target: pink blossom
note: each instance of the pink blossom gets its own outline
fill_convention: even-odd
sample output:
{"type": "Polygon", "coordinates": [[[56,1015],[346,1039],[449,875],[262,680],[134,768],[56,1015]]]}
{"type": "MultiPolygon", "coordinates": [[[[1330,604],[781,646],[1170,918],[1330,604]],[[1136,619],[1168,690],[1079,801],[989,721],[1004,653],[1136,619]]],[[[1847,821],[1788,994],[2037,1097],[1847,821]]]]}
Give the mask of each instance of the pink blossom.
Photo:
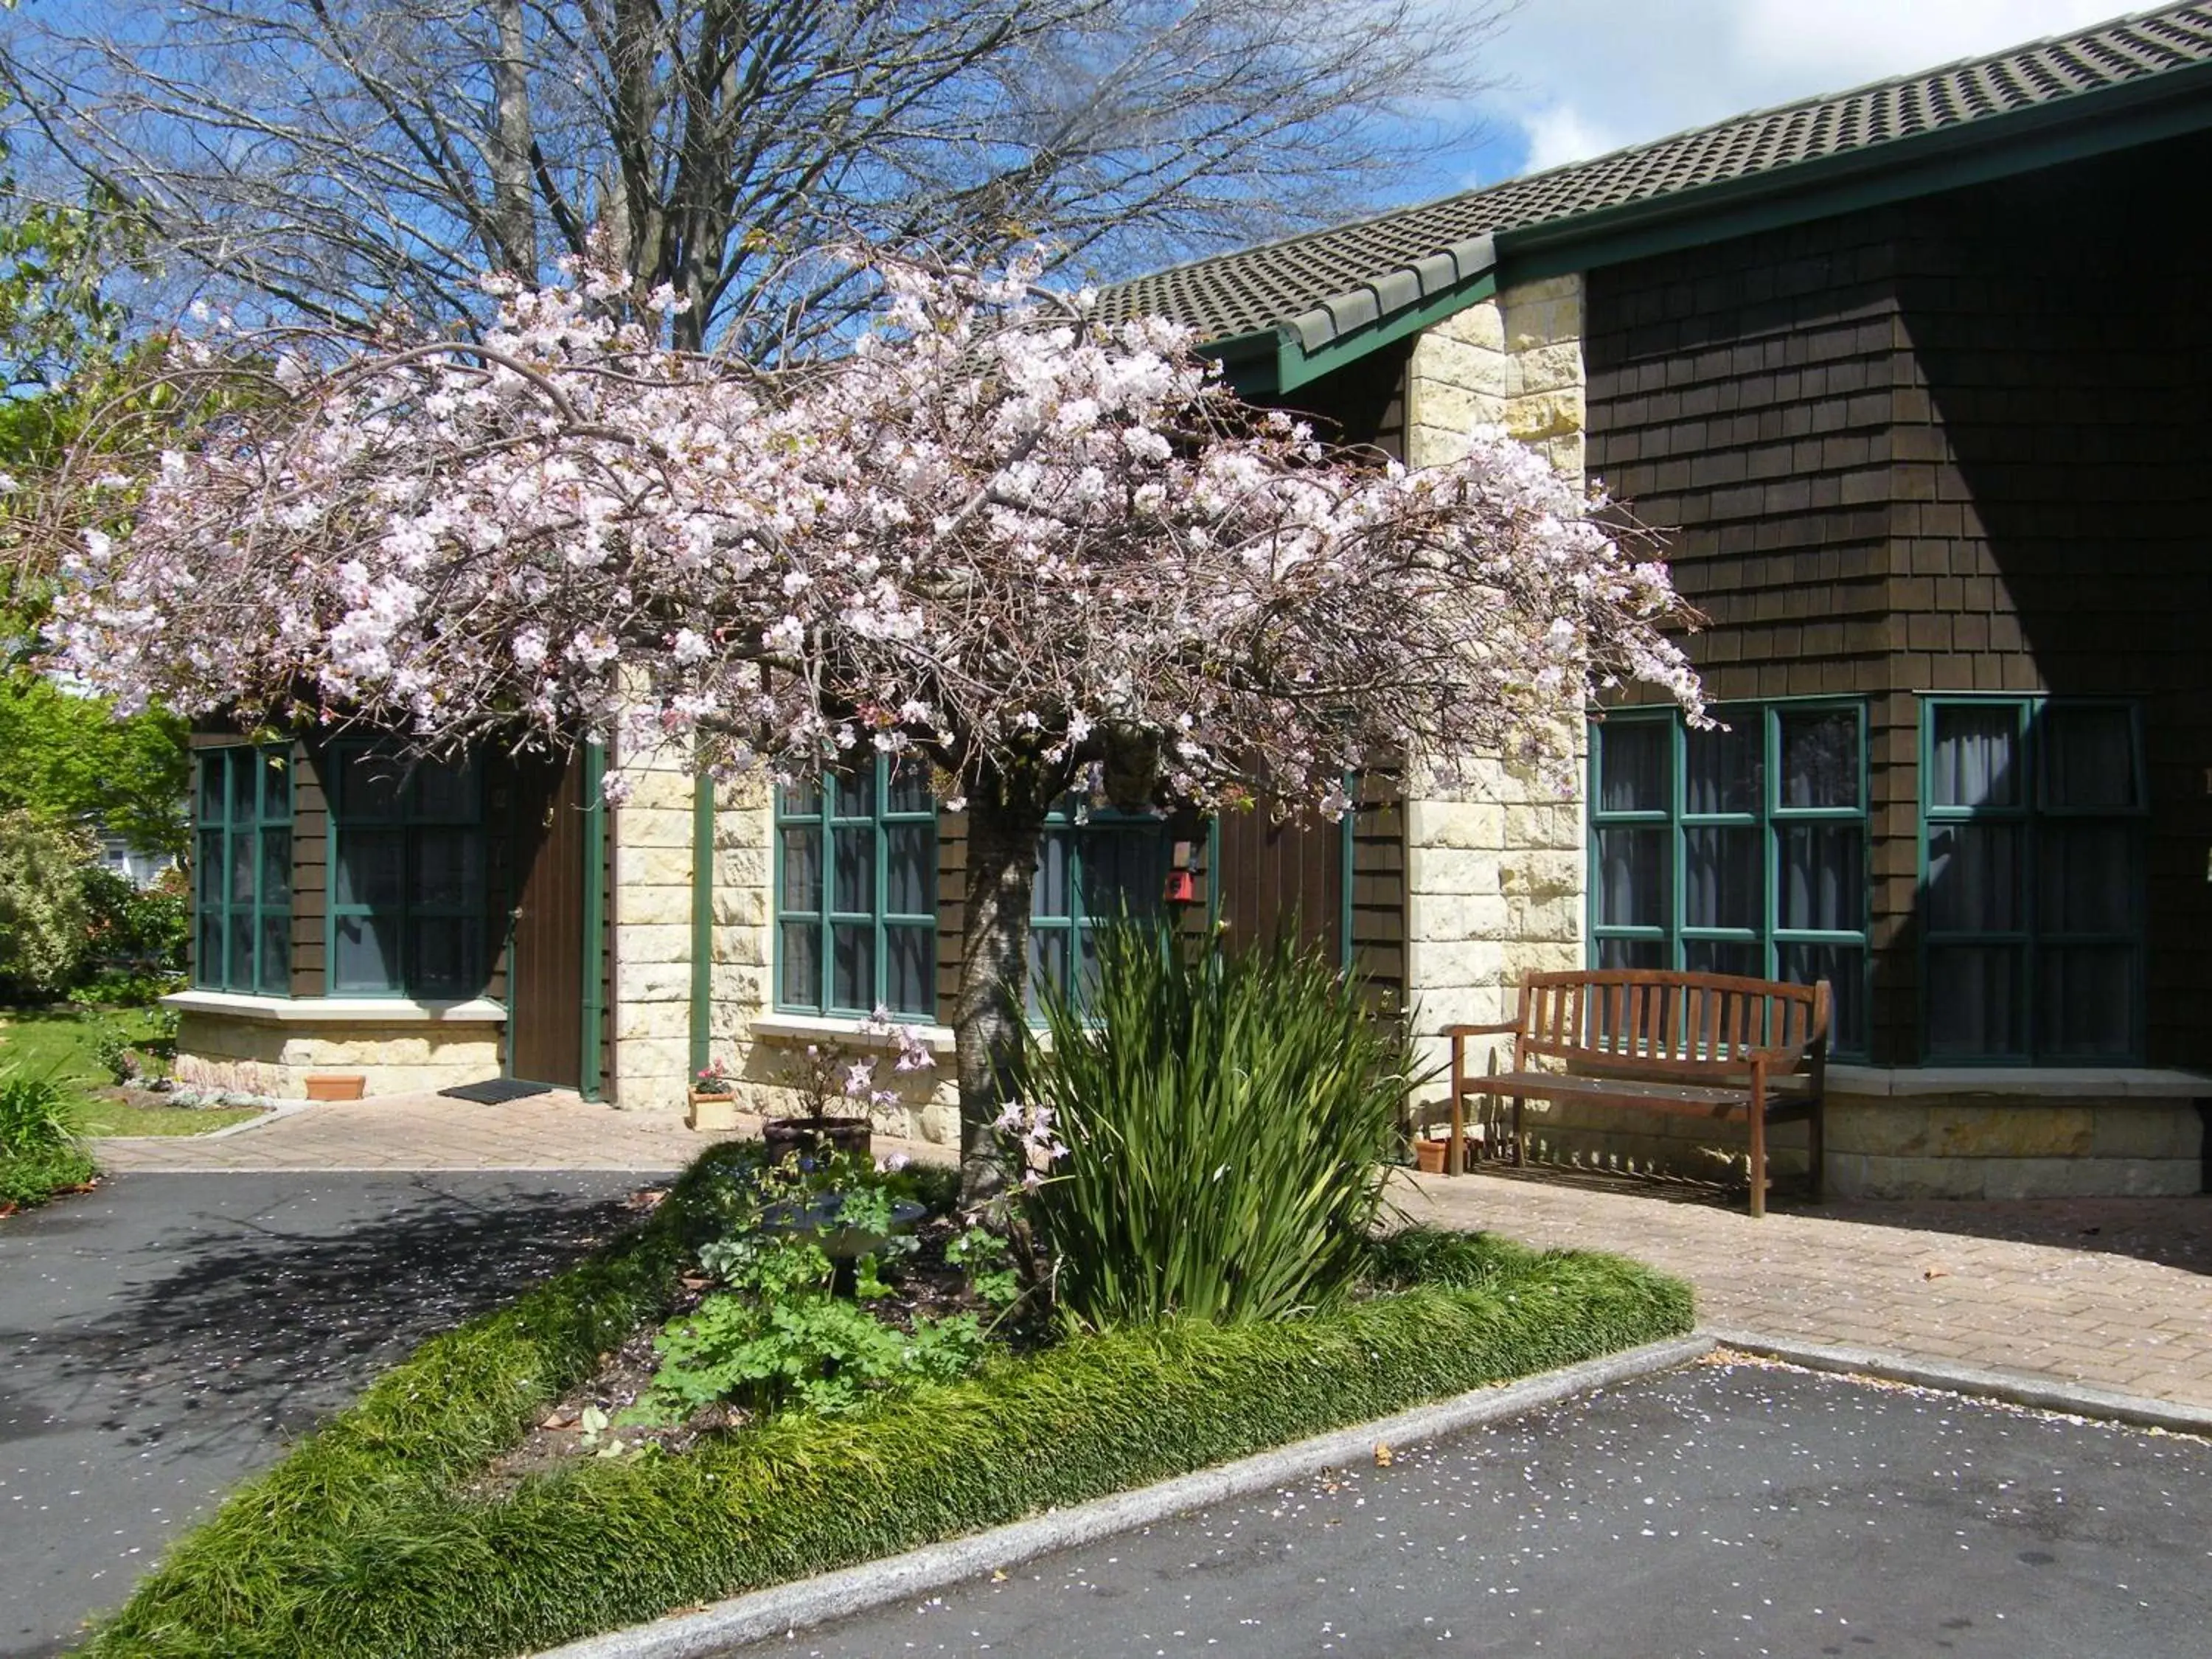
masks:
{"type": "Polygon", "coordinates": [[[1582,712],[1598,686],[1622,678],[1654,683],[1701,719],[1698,683],[1667,629],[1680,607],[1646,538],[1502,432],[1474,433],[1465,459],[1419,471],[1326,447],[1299,422],[1243,410],[1184,331],[1151,319],[1106,328],[1077,301],[1041,293],[1028,258],[992,274],[884,270],[885,304],[838,360],[779,376],[670,349],[593,299],[635,291],[628,276],[581,269],[550,290],[488,281],[501,310],[482,341],[255,337],[215,325],[161,368],[183,392],[222,392],[222,411],[197,450],[73,456],[79,490],[113,477],[113,517],[70,551],[51,635],[63,669],[125,705],[283,724],[318,708],[450,748],[520,724],[541,744],[611,730],[642,704],[648,730],[721,775],[750,764],[805,778],[870,742],[927,760],[951,808],[981,779],[1043,766],[1072,781],[1108,751],[1159,754],[1162,790],[1205,809],[1244,797],[1260,775],[1291,804],[1343,811],[1342,779],[1382,753],[1405,757],[1408,793],[1451,785],[1468,755],[1490,752],[1571,779],[1582,712]]]}

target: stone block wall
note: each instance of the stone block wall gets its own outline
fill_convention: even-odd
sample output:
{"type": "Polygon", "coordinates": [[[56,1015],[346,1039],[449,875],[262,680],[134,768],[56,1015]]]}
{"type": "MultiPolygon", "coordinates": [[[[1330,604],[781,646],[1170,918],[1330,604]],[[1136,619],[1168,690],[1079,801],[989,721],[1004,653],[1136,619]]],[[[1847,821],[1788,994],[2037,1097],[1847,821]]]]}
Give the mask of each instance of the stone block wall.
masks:
{"type": "Polygon", "coordinates": [[[709,1048],[714,1060],[739,1066],[744,1076],[753,1019],[772,1011],[774,836],[772,786],[764,775],[749,775],[718,785],[713,834],[714,869],[712,900],[709,1048]]]}
{"type": "Polygon", "coordinates": [[[610,929],[614,968],[610,1103],[621,1109],[678,1112],[686,1109],[691,1073],[690,1026],[692,945],[692,838],[694,783],[686,751],[672,744],[647,754],[624,757],[619,769],[630,794],[611,815],[610,837],[615,891],[610,929]]]}
{"type": "Polygon", "coordinates": [[[1408,362],[1407,387],[1407,462],[1418,468],[1464,456],[1471,430],[1493,425],[1540,450],[1560,472],[1580,482],[1584,468],[1585,396],[1583,280],[1577,273],[1508,289],[1443,320],[1419,335],[1408,362]]]}
{"type": "Polygon", "coordinates": [[[364,1078],[364,1095],[374,1097],[433,1091],[496,1077],[501,1072],[501,1022],[347,1021],[315,1029],[189,1010],[181,1015],[176,1073],[179,1081],[197,1089],[247,1093],[278,1099],[304,1099],[308,1073],[360,1074],[364,1078]]]}
{"type": "Polygon", "coordinates": [[[2007,1199],[2083,1196],[2182,1196],[2203,1190],[2203,1120],[2194,1100],[2136,1097],[2010,1100],[1969,1095],[1882,1098],[1838,1095],[1830,1106],[1827,1169],[1829,1191],[1845,1197],[2007,1199]]]}
{"type": "MultiPolygon", "coordinates": [[[[1839,1198],[1988,1200],[2086,1196],[2186,1196],[2203,1188],[2203,1125],[2195,1101],[2179,1098],[2020,1098],[1966,1093],[1896,1097],[1832,1093],[1826,1121],[1826,1191],[1839,1198]]],[[[1531,1158],[1538,1163],[1653,1176],[1740,1182],[1747,1179],[1746,1129],[1740,1124],[1717,1126],[1699,1120],[1568,1103],[1531,1103],[1523,1120],[1531,1158]]],[[[1785,1123],[1769,1132],[1770,1173],[1786,1194],[1807,1170],[1807,1127],[1785,1123]]],[[[1510,1104],[1472,1109],[1495,1146],[1510,1127],[1510,1104]]]]}
{"type": "MultiPolygon", "coordinates": [[[[1581,800],[1527,769],[1483,759],[1455,799],[1417,799],[1407,803],[1407,985],[1421,1058],[1448,1068],[1449,1046],[1439,1033],[1452,1023],[1496,1023],[1511,1017],[1520,981],[1529,972],[1580,967],[1583,962],[1584,833],[1581,800]]],[[[1583,476],[1582,278],[1572,275],[1510,288],[1448,319],[1419,336],[1407,368],[1407,462],[1416,468],[1463,457],[1474,428],[1493,425],[1539,448],[1561,472],[1579,484],[1583,476]]],[[[1443,1095],[1440,1082],[1420,1107],[1425,1116],[1443,1095]]]]}
{"type": "MultiPolygon", "coordinates": [[[[1443,1029],[1457,1023],[1499,1023],[1513,1018],[1519,985],[1528,973],[1580,967],[1583,959],[1583,835],[1581,805],[1526,769],[1487,760],[1478,765],[1455,799],[1418,799],[1407,804],[1407,969],[1414,1034],[1421,1060],[1440,1068],[1439,1079],[1425,1093],[1430,1101],[1443,1100],[1450,1055],[1443,1029]]],[[[1477,1043],[1474,1063],[1479,1067],[1487,1044],[1477,1043]]]]}

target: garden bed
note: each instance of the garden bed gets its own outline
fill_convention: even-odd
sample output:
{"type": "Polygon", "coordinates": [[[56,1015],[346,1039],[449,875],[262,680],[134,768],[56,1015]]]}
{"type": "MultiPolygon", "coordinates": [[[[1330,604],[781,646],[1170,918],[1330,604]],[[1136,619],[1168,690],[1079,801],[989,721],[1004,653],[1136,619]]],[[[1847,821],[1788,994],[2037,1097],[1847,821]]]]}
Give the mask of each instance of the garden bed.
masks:
{"type": "Polygon", "coordinates": [[[65,1143],[22,1152],[0,1151],[0,1218],[47,1202],[54,1198],[91,1189],[99,1176],[98,1164],[79,1146],[65,1143]]]}
{"type": "Polygon", "coordinates": [[[696,1164],[642,1228],[498,1312],[431,1341],[188,1538],[90,1642],[97,1656],[477,1656],[516,1654],[1123,1490],[1450,1395],[1686,1331],[1692,1322],[1687,1288],[1618,1258],[1530,1251],[1474,1236],[1411,1234],[1377,1249],[1363,1293],[1334,1312],[1220,1326],[1180,1322],[1065,1339],[988,1358],[973,1376],[909,1387],[833,1415],[794,1407],[612,1455],[526,1455],[532,1436],[626,1363],[641,1377],[641,1337],[704,1290],[697,1251],[723,1221],[720,1196],[738,1150],[724,1146],[696,1164]]]}

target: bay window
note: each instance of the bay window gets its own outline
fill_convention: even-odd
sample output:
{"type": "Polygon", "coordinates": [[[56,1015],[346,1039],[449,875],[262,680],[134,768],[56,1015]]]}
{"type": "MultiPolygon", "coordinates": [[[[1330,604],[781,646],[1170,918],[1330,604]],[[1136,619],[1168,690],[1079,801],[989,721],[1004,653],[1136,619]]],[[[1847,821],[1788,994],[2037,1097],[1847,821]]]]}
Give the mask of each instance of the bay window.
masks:
{"type": "Polygon", "coordinates": [[[2142,1001],[2143,821],[2147,810],[2137,712],[2126,703],[2019,699],[1929,699],[1924,708],[1922,763],[1922,887],[1923,1014],[1928,1058],[1959,1061],[2124,1060],[2139,1055],[2142,1001]]]}
{"type": "Polygon", "coordinates": [[[289,993],[292,842],[292,783],[289,748],[238,745],[199,750],[195,817],[195,863],[192,883],[194,940],[192,983],[199,988],[280,996],[289,993]]]}
{"type": "Polygon", "coordinates": [[[1867,1049],[1868,864],[1864,710],[1859,704],[1789,703],[1716,707],[1721,729],[1693,730],[1674,710],[1615,710],[1592,726],[1590,769],[1590,945],[1594,965],[1732,974],[1806,984],[1827,979],[1834,999],[1833,1048],[1860,1054],[1867,1049]]]}
{"type": "Polygon", "coordinates": [[[331,809],[328,993],[334,996],[384,995],[461,1000],[481,993],[484,981],[485,908],[480,767],[475,761],[445,763],[412,760],[372,746],[346,745],[332,750],[326,766],[331,809]]]}

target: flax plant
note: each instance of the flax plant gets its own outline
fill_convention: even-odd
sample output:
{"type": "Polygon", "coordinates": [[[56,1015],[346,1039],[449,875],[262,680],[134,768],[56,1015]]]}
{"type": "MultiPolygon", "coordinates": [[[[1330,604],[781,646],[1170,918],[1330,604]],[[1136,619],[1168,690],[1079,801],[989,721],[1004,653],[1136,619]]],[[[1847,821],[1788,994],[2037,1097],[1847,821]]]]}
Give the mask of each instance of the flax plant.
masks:
{"type": "Polygon", "coordinates": [[[1095,973],[1079,992],[1043,998],[1044,1028],[1025,1044],[1019,1085],[1031,1111],[1048,1107],[1069,1152],[1027,1203],[1037,1242],[1051,1263],[1056,1309],[1073,1326],[1097,1328],[1181,1317],[1217,1322],[1278,1319],[1340,1304],[1360,1276],[1379,1214],[1402,1100],[1414,1080],[1403,1034],[1369,1013],[1357,981],[1315,954],[1282,943],[1239,954],[1190,950],[1164,930],[1125,924],[1099,930],[1095,973]]]}

